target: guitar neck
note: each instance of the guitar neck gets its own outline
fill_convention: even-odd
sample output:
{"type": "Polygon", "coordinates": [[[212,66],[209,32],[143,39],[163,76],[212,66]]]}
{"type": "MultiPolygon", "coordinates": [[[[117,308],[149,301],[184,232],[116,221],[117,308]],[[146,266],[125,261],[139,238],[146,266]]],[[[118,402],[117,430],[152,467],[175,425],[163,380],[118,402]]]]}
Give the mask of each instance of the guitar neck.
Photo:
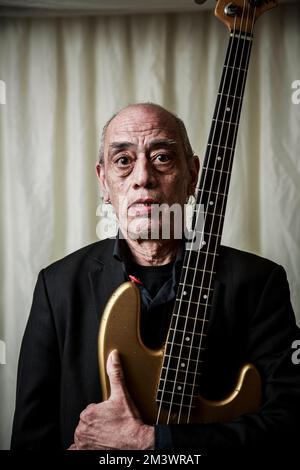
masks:
{"type": "MultiPolygon", "coordinates": [[[[220,245],[233,161],[243,98],[253,37],[249,34],[237,34],[231,33],[220,84],[205,156],[199,185],[197,189],[197,208],[194,215],[193,228],[197,230],[197,222],[202,213],[204,217],[203,230],[200,226],[200,231],[203,235],[201,250],[205,255],[216,254],[220,245]]],[[[187,262],[190,257],[187,252],[187,262]]]]}
{"type": "Polygon", "coordinates": [[[204,359],[208,325],[211,308],[217,261],[221,239],[235,147],[239,123],[252,42],[252,34],[231,32],[220,84],[199,185],[197,189],[196,206],[192,225],[193,243],[189,243],[185,253],[181,277],[165,349],[165,353],[157,397],[158,401],[167,405],[171,402],[190,409],[192,398],[196,392],[204,359]]]}

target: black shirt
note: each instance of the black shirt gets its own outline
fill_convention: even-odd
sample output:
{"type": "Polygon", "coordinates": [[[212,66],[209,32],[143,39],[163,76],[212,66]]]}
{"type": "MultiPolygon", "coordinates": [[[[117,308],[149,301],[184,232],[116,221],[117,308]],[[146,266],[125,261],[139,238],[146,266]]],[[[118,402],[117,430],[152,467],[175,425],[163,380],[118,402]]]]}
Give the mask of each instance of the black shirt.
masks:
{"type": "Polygon", "coordinates": [[[130,280],[130,275],[136,277],[141,283],[137,283],[141,296],[141,335],[144,343],[148,348],[157,349],[161,347],[165,341],[174,305],[176,294],[176,290],[179,280],[181,270],[184,251],[183,247],[180,249],[174,262],[165,265],[157,266],[142,266],[137,264],[132,261],[129,249],[125,240],[118,237],[116,239],[113,256],[122,263],[124,274],[124,280],[130,280]]]}

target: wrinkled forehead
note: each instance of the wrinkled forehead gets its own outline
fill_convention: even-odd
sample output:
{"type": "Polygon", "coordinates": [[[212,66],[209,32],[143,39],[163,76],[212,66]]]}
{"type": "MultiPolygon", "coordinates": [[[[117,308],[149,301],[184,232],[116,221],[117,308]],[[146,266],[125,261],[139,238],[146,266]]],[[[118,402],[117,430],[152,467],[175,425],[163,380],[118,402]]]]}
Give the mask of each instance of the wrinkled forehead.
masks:
{"type": "Polygon", "coordinates": [[[122,111],[112,120],[107,129],[105,140],[105,143],[109,145],[109,142],[131,136],[132,138],[143,137],[159,137],[178,139],[179,137],[179,132],[178,125],[173,116],[161,109],[142,107],[129,107],[122,111]]]}

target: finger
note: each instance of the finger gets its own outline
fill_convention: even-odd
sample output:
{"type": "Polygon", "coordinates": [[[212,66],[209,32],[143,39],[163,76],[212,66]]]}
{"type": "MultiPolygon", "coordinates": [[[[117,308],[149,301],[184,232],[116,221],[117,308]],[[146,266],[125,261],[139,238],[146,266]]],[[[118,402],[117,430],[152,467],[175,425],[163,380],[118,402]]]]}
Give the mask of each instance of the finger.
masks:
{"type": "Polygon", "coordinates": [[[127,392],[125,384],[124,377],[119,355],[117,350],[113,350],[108,356],[107,365],[107,373],[109,377],[110,383],[111,393],[110,398],[114,399],[126,395],[127,397],[127,392]]]}
{"type": "Polygon", "coordinates": [[[84,409],[86,410],[90,410],[90,409],[95,407],[96,405],[96,403],[91,403],[84,409]]]}
{"type": "Polygon", "coordinates": [[[77,428],[74,435],[74,441],[76,448],[76,450],[82,450],[84,449],[84,445],[83,444],[80,440],[78,436],[77,428]]]}
{"type": "Polygon", "coordinates": [[[77,450],[77,448],[74,442],[67,450],[69,451],[76,450],[77,450]]]}
{"type": "Polygon", "coordinates": [[[96,413],[96,409],[97,405],[93,403],[94,404],[89,404],[80,414],[80,420],[86,423],[90,422],[94,417],[96,413]]]}

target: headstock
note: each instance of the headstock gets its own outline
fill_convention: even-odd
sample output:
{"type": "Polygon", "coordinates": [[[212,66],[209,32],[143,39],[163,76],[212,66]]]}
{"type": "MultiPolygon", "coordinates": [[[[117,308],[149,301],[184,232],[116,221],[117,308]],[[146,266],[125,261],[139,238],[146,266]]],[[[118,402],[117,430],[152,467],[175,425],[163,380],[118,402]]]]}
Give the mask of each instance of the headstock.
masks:
{"type": "Polygon", "coordinates": [[[238,31],[252,33],[254,24],[259,16],[263,14],[264,12],[274,8],[278,5],[278,0],[218,0],[215,10],[215,14],[222,22],[226,24],[230,31],[238,31]]]}

